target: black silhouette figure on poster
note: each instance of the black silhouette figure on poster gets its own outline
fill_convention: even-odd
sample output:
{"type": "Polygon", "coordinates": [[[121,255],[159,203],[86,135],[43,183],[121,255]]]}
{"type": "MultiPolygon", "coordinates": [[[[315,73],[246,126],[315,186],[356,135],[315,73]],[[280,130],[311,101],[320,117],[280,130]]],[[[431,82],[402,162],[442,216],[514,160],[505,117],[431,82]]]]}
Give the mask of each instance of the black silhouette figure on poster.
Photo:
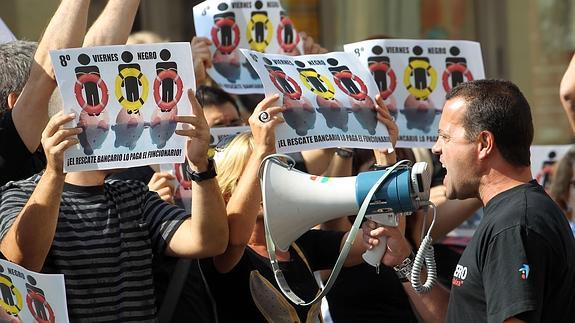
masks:
{"type": "Polygon", "coordinates": [[[158,109],[154,110],[150,124],[150,133],[152,141],[158,148],[163,148],[174,133],[177,125],[176,119],[177,115],[177,104],[181,98],[183,91],[183,83],[178,74],[177,64],[173,61],[169,61],[171,57],[171,52],[167,49],[160,50],[160,57],[162,61],[156,64],[156,78],[154,82],[154,96],[158,109]]]}
{"type": "Polygon", "coordinates": [[[268,16],[268,12],[264,10],[260,10],[263,8],[263,1],[255,1],[255,8],[258,10],[251,13],[251,18],[247,25],[246,36],[247,34],[247,40],[249,44],[251,49],[260,52],[265,52],[265,50],[270,43],[273,36],[273,26],[268,16]]]}
{"type": "MultiPolygon", "coordinates": [[[[11,307],[17,307],[17,302],[15,302],[16,293],[14,291],[14,286],[11,277],[5,274],[4,273],[4,268],[0,264],[0,289],[2,297],[2,301],[6,306],[11,307]]],[[[15,314],[10,311],[6,311],[11,314],[15,314]]],[[[5,308],[5,305],[0,307],[5,308]]]]}
{"type": "Polygon", "coordinates": [[[124,51],[121,55],[122,61],[126,64],[119,64],[118,69],[119,73],[116,79],[116,96],[120,105],[126,109],[129,114],[136,112],[143,106],[148,94],[148,81],[145,75],[142,73],[140,64],[135,63],[131,63],[133,59],[132,53],[128,51],[124,51]],[[142,90],[140,94],[140,87],[142,87],[142,90]]]}
{"type": "Polygon", "coordinates": [[[291,128],[295,130],[298,135],[303,136],[307,135],[308,131],[314,128],[316,118],[316,114],[311,103],[306,98],[302,96],[302,90],[295,80],[285,73],[283,69],[277,66],[273,66],[273,62],[264,56],[263,59],[264,65],[273,84],[283,95],[283,106],[287,109],[283,112],[283,116],[286,122],[291,128]]]}
{"type": "Polygon", "coordinates": [[[454,87],[464,82],[473,80],[473,76],[467,67],[467,60],[462,57],[456,57],[460,54],[460,50],[457,46],[452,46],[449,51],[452,57],[447,57],[445,61],[446,63],[446,69],[443,74],[442,79],[442,84],[445,91],[448,92],[454,87]]]}
{"type": "Polygon", "coordinates": [[[306,88],[316,95],[316,102],[318,106],[317,111],[323,115],[326,121],[326,125],[330,128],[336,127],[347,133],[348,127],[348,115],[349,111],[335,98],[335,90],[334,86],[328,78],[324,75],[319,74],[316,70],[310,67],[306,67],[305,63],[296,60],[295,63],[301,80],[306,88]]]}
{"type": "Polygon", "coordinates": [[[406,125],[408,129],[419,129],[426,133],[430,131],[431,127],[436,117],[441,111],[434,108],[434,106],[429,97],[434,90],[437,82],[437,75],[435,70],[430,64],[429,58],[422,57],[423,49],[419,46],[413,46],[413,52],[416,56],[409,58],[409,63],[404,72],[404,84],[409,94],[404,103],[404,109],[400,112],[404,114],[407,121],[406,125]]]}
{"type": "Polygon", "coordinates": [[[281,48],[281,52],[290,55],[295,55],[293,56],[301,55],[301,53],[297,47],[300,41],[300,36],[296,31],[293,23],[285,11],[281,10],[280,13],[280,22],[277,29],[277,40],[281,48]]]}
{"type": "Polygon", "coordinates": [[[76,81],[74,88],[75,96],[79,106],[91,116],[100,114],[105,108],[108,102],[108,89],[106,84],[102,78],[98,67],[94,65],[92,66],[87,66],[90,62],[90,57],[85,54],[80,54],[78,57],[78,62],[84,66],[75,67],[76,81]]]}
{"type": "Polygon", "coordinates": [[[226,3],[221,3],[216,7],[221,13],[214,15],[214,25],[211,30],[211,35],[212,41],[217,50],[214,52],[213,61],[214,69],[231,83],[235,83],[240,77],[241,70],[240,65],[240,54],[237,48],[240,41],[240,29],[236,22],[236,17],[234,12],[228,10],[230,6],[226,3]]]}
{"type": "Polygon", "coordinates": [[[384,101],[393,118],[397,119],[398,110],[397,105],[397,101],[393,93],[395,91],[397,84],[397,78],[395,72],[391,67],[390,58],[386,56],[382,56],[383,52],[383,48],[377,44],[371,50],[374,56],[367,57],[368,63],[368,67],[378,87],[380,95],[384,101]]]}
{"type": "Polygon", "coordinates": [[[26,286],[27,292],[26,300],[28,308],[33,316],[37,322],[47,322],[51,323],[55,322],[55,315],[53,310],[48,302],[47,302],[44,291],[36,286],[37,284],[36,280],[32,276],[28,275],[27,280],[26,286]]]}
{"type": "Polygon", "coordinates": [[[377,125],[377,119],[374,102],[368,95],[368,90],[364,81],[358,76],[353,73],[348,66],[340,65],[337,59],[333,58],[328,58],[327,63],[331,66],[327,69],[334,75],[334,80],[339,89],[348,95],[351,108],[351,110],[362,127],[367,130],[371,135],[375,134],[377,125]]]}
{"type": "Polygon", "coordinates": [[[89,155],[93,154],[95,149],[99,149],[105,140],[109,131],[109,113],[105,108],[108,102],[108,89],[100,74],[100,69],[96,66],[87,66],[90,62],[90,56],[81,53],[78,57],[78,62],[84,66],[75,67],[76,81],[74,90],[77,102],[82,108],[77,126],[84,130],[77,136],[85,154],[89,155]],[[82,89],[84,90],[86,99],[84,100],[82,89]],[[101,100],[100,98],[98,89],[101,93],[101,100]]]}

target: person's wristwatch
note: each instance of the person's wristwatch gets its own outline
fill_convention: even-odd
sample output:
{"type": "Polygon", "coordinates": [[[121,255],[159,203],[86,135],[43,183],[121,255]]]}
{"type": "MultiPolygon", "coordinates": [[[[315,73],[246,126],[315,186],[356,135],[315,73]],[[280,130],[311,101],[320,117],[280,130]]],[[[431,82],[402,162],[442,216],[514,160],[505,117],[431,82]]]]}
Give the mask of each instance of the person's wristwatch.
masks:
{"type": "Polygon", "coordinates": [[[354,153],[354,151],[353,149],[345,148],[337,148],[336,150],[336,154],[340,157],[344,159],[348,159],[353,157],[354,153]]]}
{"type": "Polygon", "coordinates": [[[411,273],[415,256],[413,252],[412,252],[409,257],[405,259],[402,263],[398,265],[393,267],[395,271],[397,276],[403,284],[404,281],[405,282],[410,282],[411,280],[411,273]]]}
{"type": "Polygon", "coordinates": [[[217,176],[217,172],[216,174],[214,159],[210,158],[209,157],[208,162],[207,170],[203,172],[198,172],[191,170],[189,165],[190,164],[186,163],[186,171],[188,174],[190,179],[195,182],[200,182],[206,180],[211,179],[217,176]]]}

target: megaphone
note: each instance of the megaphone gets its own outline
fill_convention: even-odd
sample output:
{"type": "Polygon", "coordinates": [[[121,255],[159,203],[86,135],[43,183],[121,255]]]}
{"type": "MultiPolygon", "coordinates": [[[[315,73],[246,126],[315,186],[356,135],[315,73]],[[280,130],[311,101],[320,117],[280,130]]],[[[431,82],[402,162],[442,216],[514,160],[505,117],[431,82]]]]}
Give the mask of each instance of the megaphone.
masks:
{"type": "MultiPolygon", "coordinates": [[[[357,176],[343,177],[327,177],[311,175],[297,170],[283,160],[291,158],[284,155],[272,155],[263,161],[260,170],[264,215],[264,222],[270,260],[274,260],[275,247],[285,252],[294,241],[307,231],[317,225],[336,218],[357,214],[367,197],[371,195],[364,215],[381,224],[398,226],[398,214],[409,214],[424,206],[429,205],[429,195],[431,180],[431,171],[425,162],[416,163],[412,168],[406,160],[389,169],[365,172],[357,176]],[[375,188],[376,184],[381,186],[375,188]]],[[[380,241],[380,245],[364,254],[364,260],[374,266],[378,266],[386,249],[385,241],[380,241]]],[[[294,302],[303,304],[301,300],[290,295],[286,294],[294,302]]],[[[275,276],[279,284],[282,279],[275,276]]]]}
{"type": "MultiPolygon", "coordinates": [[[[276,159],[271,159],[264,165],[263,174],[263,179],[265,187],[264,210],[267,214],[268,226],[272,238],[279,250],[286,251],[293,242],[311,228],[324,222],[345,216],[356,215],[369,190],[377,180],[384,174],[385,170],[365,172],[361,173],[357,176],[343,177],[327,177],[311,175],[297,170],[276,159]]],[[[391,178],[378,190],[368,209],[366,216],[387,225],[398,225],[394,214],[414,212],[422,206],[422,202],[428,201],[431,178],[431,174],[425,162],[416,163],[412,168],[407,166],[398,168],[391,174],[391,178]]]]}

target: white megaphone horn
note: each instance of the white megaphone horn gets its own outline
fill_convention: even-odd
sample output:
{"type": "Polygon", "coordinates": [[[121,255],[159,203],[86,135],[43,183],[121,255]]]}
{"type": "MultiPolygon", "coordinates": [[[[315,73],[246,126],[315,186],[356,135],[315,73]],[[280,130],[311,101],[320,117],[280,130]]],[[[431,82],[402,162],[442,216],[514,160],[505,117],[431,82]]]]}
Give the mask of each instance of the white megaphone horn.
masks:
{"type": "MultiPolygon", "coordinates": [[[[279,285],[286,296],[296,303],[304,305],[313,303],[325,295],[331,286],[330,282],[333,275],[338,273],[345,259],[364,216],[381,224],[398,226],[398,213],[409,214],[424,206],[430,205],[429,194],[431,179],[431,173],[425,162],[416,163],[413,167],[409,167],[409,161],[402,161],[385,170],[365,172],[349,177],[331,177],[315,176],[293,169],[293,160],[285,155],[271,155],[263,161],[260,169],[264,214],[264,223],[266,230],[266,240],[271,263],[279,285]],[[338,258],[338,263],[332,272],[324,291],[309,303],[304,302],[288,288],[283,288],[285,280],[275,260],[275,248],[286,251],[294,241],[307,231],[317,225],[330,220],[355,214],[359,214],[338,258]],[[291,160],[292,164],[288,164],[281,159],[291,160]]],[[[380,245],[364,254],[364,260],[374,266],[378,266],[386,249],[386,243],[381,238],[380,245]]]]}

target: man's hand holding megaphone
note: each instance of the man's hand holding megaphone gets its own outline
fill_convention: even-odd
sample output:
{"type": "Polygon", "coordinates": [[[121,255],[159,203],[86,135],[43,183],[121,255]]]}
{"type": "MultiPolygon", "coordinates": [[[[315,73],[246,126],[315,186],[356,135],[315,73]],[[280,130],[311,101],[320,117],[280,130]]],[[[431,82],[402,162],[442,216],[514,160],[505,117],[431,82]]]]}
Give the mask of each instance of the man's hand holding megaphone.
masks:
{"type": "Polygon", "coordinates": [[[383,237],[387,237],[387,249],[381,261],[386,267],[392,267],[400,265],[404,260],[410,256],[412,252],[412,248],[399,227],[385,226],[381,226],[377,223],[367,219],[362,226],[364,244],[366,249],[370,250],[378,246],[380,242],[379,238],[383,237]]]}

